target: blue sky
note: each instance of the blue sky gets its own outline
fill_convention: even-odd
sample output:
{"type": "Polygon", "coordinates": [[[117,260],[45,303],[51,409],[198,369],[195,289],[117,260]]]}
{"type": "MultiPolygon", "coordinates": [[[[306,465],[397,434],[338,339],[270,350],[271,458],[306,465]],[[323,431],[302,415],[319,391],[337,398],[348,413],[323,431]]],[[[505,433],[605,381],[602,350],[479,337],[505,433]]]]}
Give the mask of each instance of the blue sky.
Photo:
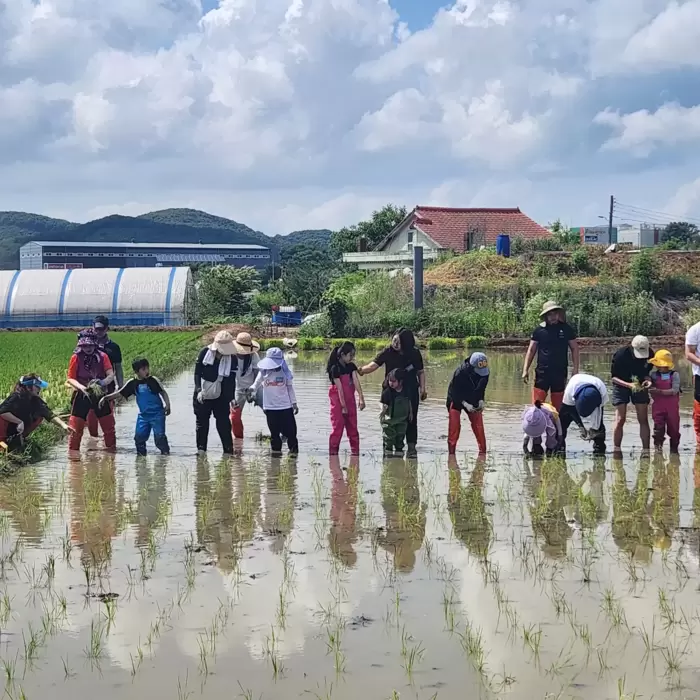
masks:
{"type": "Polygon", "coordinates": [[[30,210],[80,221],[113,213],[135,214],[172,206],[195,207],[230,217],[272,234],[303,228],[337,227],[356,222],[387,202],[457,206],[518,206],[542,224],[558,218],[572,225],[596,224],[612,193],[619,202],[619,222],[647,216],[655,223],[677,218],[700,219],[700,0],[455,0],[445,2],[402,0],[191,0],[0,0],[0,209],[30,210]]]}

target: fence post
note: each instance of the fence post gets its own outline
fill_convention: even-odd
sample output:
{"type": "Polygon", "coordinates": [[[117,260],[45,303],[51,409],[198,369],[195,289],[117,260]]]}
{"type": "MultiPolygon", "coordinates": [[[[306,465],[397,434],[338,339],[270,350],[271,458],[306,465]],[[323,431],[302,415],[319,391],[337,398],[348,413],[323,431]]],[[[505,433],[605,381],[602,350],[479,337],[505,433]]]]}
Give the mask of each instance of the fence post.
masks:
{"type": "Polygon", "coordinates": [[[423,293],[424,289],[423,274],[423,246],[414,246],[413,265],[414,299],[414,310],[420,310],[423,306],[423,293]]]}

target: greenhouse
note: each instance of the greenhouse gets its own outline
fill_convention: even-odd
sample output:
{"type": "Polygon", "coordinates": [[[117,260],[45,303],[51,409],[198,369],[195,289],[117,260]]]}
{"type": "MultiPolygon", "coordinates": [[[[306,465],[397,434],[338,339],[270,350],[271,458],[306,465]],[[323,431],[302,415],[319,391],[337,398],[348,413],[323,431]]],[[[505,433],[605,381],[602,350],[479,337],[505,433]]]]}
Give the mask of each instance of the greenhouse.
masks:
{"type": "Polygon", "coordinates": [[[194,287],[189,267],[156,268],[36,270],[0,271],[0,328],[73,327],[88,325],[96,314],[108,315],[111,326],[185,326],[191,321],[194,287]]]}

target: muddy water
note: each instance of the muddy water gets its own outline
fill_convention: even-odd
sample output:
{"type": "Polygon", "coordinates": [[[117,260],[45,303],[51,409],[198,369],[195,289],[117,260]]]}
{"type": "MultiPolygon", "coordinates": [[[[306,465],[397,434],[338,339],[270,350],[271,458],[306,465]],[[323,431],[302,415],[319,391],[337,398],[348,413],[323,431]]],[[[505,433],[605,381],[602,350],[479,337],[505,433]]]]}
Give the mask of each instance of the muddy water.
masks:
{"type": "MultiPolygon", "coordinates": [[[[444,450],[446,384],[457,360],[445,355],[431,357],[428,370],[429,399],[420,413],[420,456],[417,462],[381,459],[377,414],[378,376],[365,380],[368,405],[360,420],[363,452],[359,459],[327,457],[327,387],[319,356],[293,361],[299,397],[301,455],[297,463],[271,459],[255,435],[265,427],[261,411],[247,407],[246,437],[234,459],[220,460],[214,431],[209,459],[195,458],[190,376],[183,376],[168,386],[175,410],[167,425],[174,455],[137,460],[130,440],[136,409],[130,404],[119,413],[119,454],[107,457],[88,442],[81,460],[68,462],[62,447],[49,460],[0,485],[0,653],[8,697],[193,698],[492,698],[697,698],[700,685],[700,617],[697,612],[698,538],[696,502],[700,507],[700,462],[695,463],[688,413],[691,395],[684,395],[684,452],[674,461],[666,454],[644,458],[635,448],[639,439],[629,427],[623,460],[593,460],[575,440],[567,462],[526,463],[520,455],[519,416],[528,391],[519,381],[520,357],[492,354],[493,377],[485,420],[491,451],[486,461],[477,462],[467,428],[457,460],[448,463],[444,450]]],[[[587,354],[583,367],[605,374],[608,357],[587,354]]]]}

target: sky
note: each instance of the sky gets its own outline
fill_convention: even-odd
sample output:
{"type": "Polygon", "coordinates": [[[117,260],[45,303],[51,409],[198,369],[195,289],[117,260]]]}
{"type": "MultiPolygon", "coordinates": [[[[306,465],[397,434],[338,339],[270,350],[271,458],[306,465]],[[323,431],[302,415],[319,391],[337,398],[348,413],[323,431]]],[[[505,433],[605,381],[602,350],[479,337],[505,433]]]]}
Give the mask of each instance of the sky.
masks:
{"type": "Polygon", "coordinates": [[[271,235],[309,228],[335,228],[355,223],[386,203],[470,207],[518,207],[543,225],[558,218],[568,225],[594,225],[607,215],[610,195],[616,198],[616,223],[686,219],[700,222],[700,0],[444,0],[76,0],[0,0],[0,209],[30,211],[80,222],[114,213],[132,215],[169,207],[193,207],[235,219],[271,235]]]}

